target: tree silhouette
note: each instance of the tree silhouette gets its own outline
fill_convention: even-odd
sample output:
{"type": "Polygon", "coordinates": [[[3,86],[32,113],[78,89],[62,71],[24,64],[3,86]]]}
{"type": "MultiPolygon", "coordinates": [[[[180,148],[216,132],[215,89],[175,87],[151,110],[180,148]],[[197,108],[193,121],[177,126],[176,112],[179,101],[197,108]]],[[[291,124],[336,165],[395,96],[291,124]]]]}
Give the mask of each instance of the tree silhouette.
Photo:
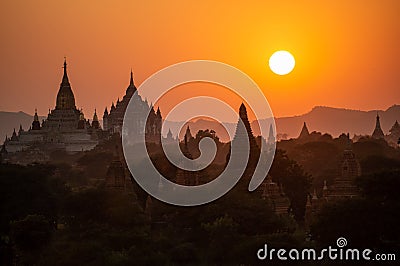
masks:
{"type": "Polygon", "coordinates": [[[282,184],[285,193],[288,197],[290,201],[290,208],[293,213],[295,220],[300,224],[304,223],[305,210],[307,199],[311,186],[312,179],[310,175],[306,173],[301,166],[291,159],[290,160],[285,151],[278,149],[275,156],[274,161],[271,167],[270,173],[274,181],[278,183],[278,185],[282,184]]]}

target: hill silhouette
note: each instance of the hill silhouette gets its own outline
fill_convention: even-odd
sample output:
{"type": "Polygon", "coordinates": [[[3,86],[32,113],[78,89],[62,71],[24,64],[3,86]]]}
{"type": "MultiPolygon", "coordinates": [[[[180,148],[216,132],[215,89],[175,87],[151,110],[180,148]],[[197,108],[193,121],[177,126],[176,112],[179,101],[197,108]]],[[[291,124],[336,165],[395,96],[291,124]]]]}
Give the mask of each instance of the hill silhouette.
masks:
{"type": "MultiPolygon", "coordinates": [[[[33,121],[33,115],[28,114],[21,111],[19,112],[10,112],[0,111],[0,125],[1,123],[0,132],[0,143],[2,144],[6,136],[11,137],[12,134],[15,127],[16,132],[17,130],[18,132],[19,128],[21,124],[24,130],[28,130],[31,125],[33,121]]],[[[41,121],[47,117],[41,116],[39,116],[39,121],[41,121]]]]}
{"type": "MultiPolygon", "coordinates": [[[[310,112],[297,116],[276,118],[275,120],[278,134],[287,134],[288,138],[296,138],[299,134],[304,121],[306,122],[309,130],[332,134],[335,138],[342,133],[349,133],[352,137],[354,134],[361,135],[369,135],[373,132],[375,125],[375,119],[378,112],[381,119],[381,126],[384,133],[388,134],[390,129],[396,120],[400,121],[400,105],[394,105],[385,110],[375,110],[365,111],[319,106],[314,107],[310,112]]],[[[2,142],[6,135],[11,136],[14,128],[18,131],[20,124],[26,131],[33,121],[33,116],[22,112],[4,112],[0,111],[0,137],[2,142]]],[[[221,141],[225,142],[229,140],[228,132],[234,134],[236,127],[236,123],[223,123],[227,129],[226,132],[221,124],[209,119],[199,118],[185,124],[184,129],[179,135],[182,139],[187,124],[190,126],[192,134],[195,135],[200,130],[211,129],[215,130],[221,141]]],[[[168,121],[164,121],[163,134],[165,136],[170,128],[175,137],[178,133],[180,122],[168,121]]],[[[259,120],[260,124],[268,128],[272,118],[259,120]]],[[[251,124],[255,135],[259,135],[259,130],[256,125],[255,120],[251,124]]],[[[40,121],[46,117],[40,116],[40,121]]]]}
{"type": "MultiPolygon", "coordinates": [[[[288,138],[297,138],[300,132],[304,122],[306,122],[310,132],[315,131],[323,133],[328,133],[335,137],[339,136],[342,133],[349,133],[352,137],[354,134],[361,135],[370,135],[373,131],[375,127],[375,121],[377,113],[379,114],[382,128],[385,134],[388,134],[390,129],[396,120],[400,121],[400,105],[394,105],[386,110],[375,110],[365,111],[319,106],[314,107],[311,111],[302,115],[287,117],[281,117],[275,119],[277,131],[278,134],[287,134],[288,138]]],[[[228,141],[228,134],[223,130],[221,125],[209,120],[201,118],[190,122],[186,124],[190,126],[192,134],[201,129],[214,129],[222,141],[228,141]]],[[[178,130],[178,122],[166,121],[165,127],[162,133],[165,135],[169,127],[175,137],[178,130]]],[[[223,123],[230,133],[234,133],[236,127],[236,123],[223,123]]],[[[260,124],[268,129],[272,119],[259,119],[260,124]]],[[[255,121],[252,121],[252,128],[255,135],[259,135],[260,133],[255,121]]],[[[182,137],[182,131],[179,136],[182,137]]]]}
{"type": "Polygon", "coordinates": [[[324,133],[328,133],[335,137],[339,136],[342,133],[349,133],[352,137],[354,134],[361,135],[371,135],[375,127],[375,122],[377,113],[379,114],[382,128],[385,134],[388,134],[390,129],[396,120],[400,120],[400,105],[394,105],[385,110],[378,110],[364,111],[329,107],[319,106],[315,107],[308,113],[299,116],[276,118],[276,124],[278,133],[284,133],[288,134],[289,138],[297,137],[299,134],[303,124],[305,121],[310,131],[316,131],[324,133]]]}

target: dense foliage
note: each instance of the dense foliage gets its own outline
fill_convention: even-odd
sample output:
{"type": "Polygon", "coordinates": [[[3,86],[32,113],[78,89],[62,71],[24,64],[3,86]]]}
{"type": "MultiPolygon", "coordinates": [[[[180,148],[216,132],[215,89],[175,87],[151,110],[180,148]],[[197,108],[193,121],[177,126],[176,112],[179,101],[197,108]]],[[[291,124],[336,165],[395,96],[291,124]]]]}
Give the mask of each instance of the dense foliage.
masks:
{"type": "MultiPolygon", "coordinates": [[[[356,180],[362,192],[362,198],[331,203],[322,207],[309,231],[304,224],[307,198],[312,190],[319,187],[325,172],[333,168],[343,149],[344,143],[326,136],[308,144],[291,141],[280,143],[270,173],[274,181],[282,185],[290,201],[290,215],[277,216],[258,192],[251,193],[238,186],[223,197],[212,203],[193,208],[171,206],[149,197],[137,188],[120,191],[111,190],[104,187],[105,166],[115,157],[113,148],[92,151],[81,155],[73,164],[58,162],[51,165],[39,165],[21,166],[6,164],[0,165],[0,264],[5,265],[239,265],[253,265],[258,263],[256,252],[265,243],[276,248],[324,247],[333,243],[340,236],[346,237],[354,247],[365,247],[391,251],[399,247],[399,204],[400,166],[399,151],[380,143],[366,141],[354,144],[354,149],[361,162],[363,175],[356,180]]],[[[174,176],[174,168],[165,164],[160,170],[174,176]]],[[[217,167],[212,167],[204,174],[212,176],[222,170],[217,167]]],[[[160,155],[158,161],[164,162],[160,155]]]]}

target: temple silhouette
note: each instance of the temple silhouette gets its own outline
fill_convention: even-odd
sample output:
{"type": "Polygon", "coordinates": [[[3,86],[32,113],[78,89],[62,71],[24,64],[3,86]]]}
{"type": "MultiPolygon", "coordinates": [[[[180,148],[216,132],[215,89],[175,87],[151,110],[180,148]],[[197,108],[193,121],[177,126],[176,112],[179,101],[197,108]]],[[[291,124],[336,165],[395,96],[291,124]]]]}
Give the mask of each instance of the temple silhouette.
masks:
{"type": "Polygon", "coordinates": [[[147,100],[143,100],[137,92],[137,89],[134,83],[133,74],[131,69],[129,86],[127,87],[126,92],[121,101],[118,99],[116,105],[112,104],[109,113],[107,108],[105,108],[103,119],[104,130],[111,134],[122,134],[122,127],[126,110],[130,101],[133,101],[133,105],[135,106],[134,113],[129,116],[133,117],[133,121],[128,122],[133,123],[138,126],[136,127],[137,131],[131,133],[133,134],[141,135],[145,134],[147,142],[152,142],[159,143],[161,139],[162,116],[159,107],[156,112],[153,106],[148,104],[147,100]],[[149,112],[149,115],[147,121],[146,120],[139,118],[144,116],[140,115],[146,113],[149,112]],[[145,124],[145,130],[141,132],[141,130],[145,124]]]}
{"type": "Polygon", "coordinates": [[[385,136],[382,129],[381,130],[380,119],[379,114],[377,114],[376,119],[376,123],[375,128],[372,134],[372,138],[377,139],[384,139],[385,136]]]}
{"type": "MultiPolygon", "coordinates": [[[[55,108],[49,111],[46,119],[39,121],[39,117],[36,109],[31,128],[24,130],[21,125],[18,131],[14,130],[10,138],[6,137],[5,141],[1,148],[2,157],[9,162],[24,164],[28,164],[34,162],[47,162],[50,158],[50,154],[55,151],[64,151],[68,153],[73,153],[92,150],[102,141],[110,138],[110,136],[116,134],[121,136],[124,116],[128,105],[131,100],[135,106],[135,112],[149,112],[148,120],[141,119],[135,114],[132,115],[134,121],[129,122],[138,125],[136,134],[145,134],[147,142],[159,143],[161,138],[161,133],[162,117],[159,107],[156,112],[153,107],[137,93],[137,89],[133,80],[133,72],[131,71],[130,82],[121,102],[118,98],[116,106],[112,103],[109,113],[106,107],[103,117],[103,128],[101,125],[97,114],[97,110],[95,110],[92,120],[86,119],[82,109],[78,110],[75,103],[75,97],[69,79],[67,69],[67,62],[65,58],[63,66],[63,75],[57,95],[55,108]],[[146,124],[144,132],[139,132],[141,127],[138,126],[146,124]]],[[[174,140],[171,135],[166,138],[174,140]]]]}
{"type": "Polygon", "coordinates": [[[10,154],[10,159],[17,163],[28,163],[31,161],[47,161],[49,153],[56,150],[63,150],[67,152],[76,152],[90,150],[94,148],[99,142],[99,140],[102,136],[102,130],[95,110],[93,119],[91,124],[85,117],[83,111],[76,108],[75,99],[69,80],[67,69],[67,63],[64,59],[63,70],[63,75],[56,99],[56,104],[54,109],[49,111],[47,118],[40,122],[36,109],[31,128],[24,130],[21,125],[18,132],[14,129],[11,138],[6,138],[3,147],[4,151],[10,154]]]}

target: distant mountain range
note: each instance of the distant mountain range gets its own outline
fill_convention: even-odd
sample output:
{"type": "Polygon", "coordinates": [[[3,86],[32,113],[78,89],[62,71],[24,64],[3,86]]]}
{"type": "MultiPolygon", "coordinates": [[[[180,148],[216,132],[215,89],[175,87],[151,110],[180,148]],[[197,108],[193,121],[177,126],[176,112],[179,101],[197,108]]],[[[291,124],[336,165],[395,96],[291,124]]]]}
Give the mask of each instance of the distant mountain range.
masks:
{"type": "MultiPolygon", "coordinates": [[[[382,128],[385,134],[388,134],[390,129],[396,120],[400,121],[400,105],[394,105],[386,110],[378,110],[364,111],[336,108],[320,106],[315,107],[309,112],[305,114],[297,116],[276,118],[275,120],[278,134],[287,134],[288,138],[294,138],[298,136],[302,128],[303,122],[306,122],[310,132],[315,131],[323,133],[328,133],[335,137],[343,133],[349,133],[352,137],[354,134],[361,135],[369,135],[373,132],[377,113],[379,114],[382,128]]],[[[11,136],[14,128],[18,131],[21,124],[25,130],[29,128],[33,120],[33,116],[22,112],[4,112],[0,111],[0,143],[2,143],[6,135],[11,136]]],[[[188,123],[194,136],[198,130],[213,129],[223,142],[228,140],[228,132],[234,135],[236,123],[223,123],[229,132],[225,131],[222,125],[212,120],[200,118],[188,123]]],[[[169,128],[175,137],[181,122],[165,121],[163,133],[165,136],[169,128]]],[[[269,124],[271,123],[271,119],[263,119],[259,121],[261,125],[269,129],[269,124]]],[[[255,135],[259,135],[259,130],[256,126],[255,120],[252,124],[253,131],[255,135]]],[[[47,117],[39,117],[40,121],[47,117]]],[[[181,132],[180,137],[185,133],[181,132]]]]}
{"type": "MultiPolygon", "coordinates": [[[[2,144],[6,136],[11,137],[12,133],[15,128],[17,134],[21,124],[24,130],[30,129],[29,128],[33,121],[33,115],[28,114],[20,111],[21,112],[8,112],[0,111],[0,144],[2,144]]],[[[39,116],[39,121],[41,121],[47,117],[45,117],[39,116]]]]}
{"type": "MultiPolygon", "coordinates": [[[[320,106],[315,107],[309,112],[305,114],[297,116],[276,118],[275,121],[278,134],[287,134],[287,138],[297,138],[305,121],[310,132],[315,131],[323,133],[328,133],[335,137],[339,136],[342,133],[349,133],[351,137],[355,134],[360,135],[371,135],[375,127],[376,115],[379,114],[382,128],[385,134],[389,134],[390,129],[396,120],[400,121],[400,105],[394,105],[386,110],[378,110],[364,111],[336,108],[320,106]]],[[[221,125],[216,122],[201,118],[188,123],[191,129],[193,135],[199,130],[212,129],[216,131],[221,140],[225,141],[228,139],[228,135],[221,125]]],[[[166,133],[170,127],[174,136],[178,130],[179,122],[173,122],[167,121],[163,133],[166,133]]],[[[223,123],[229,132],[234,134],[236,127],[236,123],[223,123]]],[[[273,119],[263,119],[259,121],[260,125],[268,129],[273,119]]],[[[260,134],[256,121],[252,121],[252,128],[255,135],[260,134]]],[[[184,132],[179,135],[182,137],[184,132]]]]}
{"type": "Polygon", "coordinates": [[[320,106],[315,107],[308,113],[299,116],[276,118],[277,133],[284,133],[288,134],[289,138],[297,137],[301,130],[303,123],[305,121],[310,132],[315,131],[323,133],[328,133],[335,137],[339,136],[342,133],[349,133],[351,137],[355,134],[360,135],[371,135],[375,127],[377,113],[379,115],[382,129],[385,134],[389,134],[390,129],[396,120],[400,121],[400,105],[394,105],[386,110],[378,110],[364,111],[336,108],[320,106]]]}

